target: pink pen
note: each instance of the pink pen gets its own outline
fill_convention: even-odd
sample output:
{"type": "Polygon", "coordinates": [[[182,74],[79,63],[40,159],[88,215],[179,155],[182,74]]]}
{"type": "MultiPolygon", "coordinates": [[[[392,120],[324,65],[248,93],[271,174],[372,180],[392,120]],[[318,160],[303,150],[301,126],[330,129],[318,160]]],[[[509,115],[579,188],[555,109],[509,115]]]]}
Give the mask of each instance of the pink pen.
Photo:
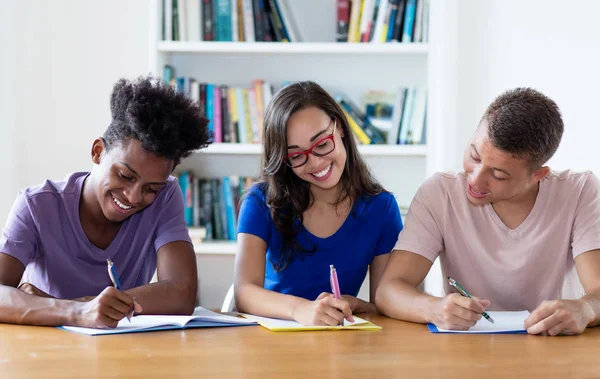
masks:
{"type": "Polygon", "coordinates": [[[333,294],[336,299],[341,299],[341,294],[338,279],[336,270],[334,266],[330,264],[330,279],[331,289],[333,294]]]}

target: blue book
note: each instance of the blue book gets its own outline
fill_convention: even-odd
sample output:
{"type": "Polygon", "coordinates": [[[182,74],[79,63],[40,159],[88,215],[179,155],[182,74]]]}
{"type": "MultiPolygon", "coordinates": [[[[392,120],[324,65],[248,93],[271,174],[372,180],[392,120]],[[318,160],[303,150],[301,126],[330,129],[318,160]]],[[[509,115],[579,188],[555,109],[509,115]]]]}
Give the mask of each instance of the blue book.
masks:
{"type": "Polygon", "coordinates": [[[526,334],[527,332],[524,327],[524,322],[529,316],[531,312],[525,311],[487,311],[488,315],[494,320],[494,324],[482,317],[475,325],[468,330],[449,330],[439,328],[432,324],[427,324],[429,331],[433,333],[444,333],[467,334],[526,334]]]}
{"type": "Polygon", "coordinates": [[[231,23],[232,21],[231,8],[232,10],[231,1],[238,1],[236,0],[217,0],[216,17],[217,30],[216,37],[216,41],[229,42],[233,41],[231,23]]]}
{"type": "Polygon", "coordinates": [[[236,224],[237,226],[233,191],[232,190],[232,180],[228,177],[224,177],[222,185],[223,185],[223,196],[225,207],[226,218],[227,225],[228,239],[234,241],[236,240],[236,224]]]}
{"type": "MultiPolygon", "coordinates": [[[[206,116],[209,121],[208,126],[211,136],[214,136],[214,97],[214,86],[211,84],[206,84],[205,112],[206,116]]],[[[214,137],[211,137],[211,143],[212,141],[214,137]]]]}
{"type": "Polygon", "coordinates": [[[114,329],[99,329],[69,326],[59,326],[60,329],[92,336],[131,333],[179,329],[217,327],[227,327],[257,325],[257,323],[248,319],[230,316],[213,312],[201,307],[197,307],[191,316],[153,315],[143,315],[132,317],[130,323],[126,318],[122,319],[114,329]]]}
{"type": "Polygon", "coordinates": [[[407,0],[405,14],[404,25],[401,42],[412,42],[414,33],[414,25],[416,9],[416,0],[407,0]]]}
{"type": "Polygon", "coordinates": [[[189,227],[193,225],[193,203],[192,196],[191,177],[187,171],[183,171],[179,177],[179,183],[182,192],[184,204],[184,215],[186,223],[189,227]]]}

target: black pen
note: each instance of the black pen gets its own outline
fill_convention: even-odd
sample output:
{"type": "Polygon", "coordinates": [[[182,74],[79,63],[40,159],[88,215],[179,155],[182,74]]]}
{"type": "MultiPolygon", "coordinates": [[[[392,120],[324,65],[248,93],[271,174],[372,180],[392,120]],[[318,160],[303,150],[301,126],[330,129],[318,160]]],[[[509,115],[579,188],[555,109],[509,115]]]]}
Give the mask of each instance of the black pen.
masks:
{"type": "MultiPolygon", "coordinates": [[[[456,289],[461,295],[465,297],[472,298],[470,294],[457,282],[453,279],[449,277],[447,277],[449,285],[456,289]]],[[[482,314],[483,317],[489,321],[489,322],[494,323],[494,321],[485,310],[484,310],[482,314]]]]}

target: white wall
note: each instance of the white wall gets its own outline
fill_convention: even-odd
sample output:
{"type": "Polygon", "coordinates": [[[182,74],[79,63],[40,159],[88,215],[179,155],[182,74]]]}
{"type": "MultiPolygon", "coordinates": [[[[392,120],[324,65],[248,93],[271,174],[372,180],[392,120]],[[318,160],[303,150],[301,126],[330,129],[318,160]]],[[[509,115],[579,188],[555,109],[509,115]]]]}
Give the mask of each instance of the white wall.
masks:
{"type": "MultiPolygon", "coordinates": [[[[550,162],[551,167],[557,169],[573,168],[579,170],[591,169],[600,175],[600,157],[596,153],[600,139],[600,131],[597,114],[600,83],[600,23],[597,18],[600,13],[600,2],[592,0],[511,0],[459,0],[459,41],[458,106],[459,124],[462,130],[458,141],[465,146],[487,106],[494,98],[506,89],[521,86],[528,86],[538,89],[556,101],[562,111],[565,123],[565,131],[561,145],[555,156],[550,162]]],[[[455,165],[461,161],[459,156],[455,165]]]]}
{"type": "MultiPolygon", "coordinates": [[[[145,0],[80,1],[76,0],[33,0],[23,1],[11,0],[0,5],[0,14],[6,6],[16,8],[16,22],[13,33],[18,70],[15,98],[16,123],[18,131],[15,142],[16,182],[17,188],[38,184],[47,178],[60,179],[73,170],[90,170],[92,163],[89,156],[92,141],[104,131],[110,119],[109,97],[112,86],[120,77],[135,77],[148,72],[148,39],[149,9],[145,0]]],[[[4,209],[12,203],[15,193],[0,197],[0,209],[4,209]]]]}
{"type": "Polygon", "coordinates": [[[18,189],[16,173],[17,173],[14,163],[16,156],[15,144],[16,140],[16,114],[15,110],[16,104],[15,92],[17,88],[17,66],[16,57],[12,54],[16,49],[17,43],[14,38],[10,38],[16,29],[17,23],[17,9],[16,2],[9,2],[0,7],[0,51],[2,55],[0,62],[0,72],[4,73],[2,83],[0,87],[0,176],[3,180],[0,184],[0,223],[3,224],[10,207],[12,201],[7,199],[13,199],[18,189]]]}

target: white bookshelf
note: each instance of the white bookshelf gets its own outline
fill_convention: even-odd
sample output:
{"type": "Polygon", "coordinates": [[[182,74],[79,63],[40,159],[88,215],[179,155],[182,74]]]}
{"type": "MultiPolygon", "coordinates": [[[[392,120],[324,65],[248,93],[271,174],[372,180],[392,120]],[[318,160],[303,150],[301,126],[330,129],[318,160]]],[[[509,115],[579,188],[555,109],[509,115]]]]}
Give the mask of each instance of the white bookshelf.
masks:
{"type": "Polygon", "coordinates": [[[368,55],[372,54],[391,55],[427,55],[428,45],[423,43],[393,43],[371,44],[316,42],[286,43],[259,42],[251,43],[209,42],[159,41],[157,50],[162,53],[205,54],[222,54],[235,55],[251,54],[294,55],[301,54],[352,55],[368,55]]]}
{"type": "MultiPolygon", "coordinates": [[[[176,76],[194,77],[198,82],[207,82],[238,87],[249,87],[252,79],[262,79],[274,85],[274,91],[278,90],[284,81],[313,80],[334,95],[340,93],[348,97],[356,104],[362,105],[362,95],[370,89],[394,92],[400,87],[426,87],[428,91],[426,146],[369,145],[358,147],[371,170],[384,187],[395,194],[400,205],[407,206],[423,181],[436,171],[443,169],[446,161],[457,153],[450,148],[457,129],[454,105],[456,61],[458,18],[456,6],[442,0],[430,0],[429,29],[429,44],[388,43],[382,44],[360,43],[335,43],[336,1],[310,0],[281,0],[287,3],[303,41],[299,43],[169,42],[161,41],[161,1],[152,0],[149,70],[161,78],[164,65],[169,64],[174,67],[176,76]]],[[[191,170],[194,174],[205,177],[219,177],[229,175],[259,176],[262,147],[256,144],[214,144],[184,159],[178,170],[191,170]]],[[[194,246],[198,255],[233,255],[236,251],[236,242],[208,242],[194,246]]],[[[438,287],[442,278],[435,278],[432,287],[438,287]]]]}
{"type": "Polygon", "coordinates": [[[198,244],[194,244],[194,250],[196,254],[203,255],[235,255],[237,251],[237,243],[230,241],[220,241],[216,242],[208,241],[198,244]]]}

